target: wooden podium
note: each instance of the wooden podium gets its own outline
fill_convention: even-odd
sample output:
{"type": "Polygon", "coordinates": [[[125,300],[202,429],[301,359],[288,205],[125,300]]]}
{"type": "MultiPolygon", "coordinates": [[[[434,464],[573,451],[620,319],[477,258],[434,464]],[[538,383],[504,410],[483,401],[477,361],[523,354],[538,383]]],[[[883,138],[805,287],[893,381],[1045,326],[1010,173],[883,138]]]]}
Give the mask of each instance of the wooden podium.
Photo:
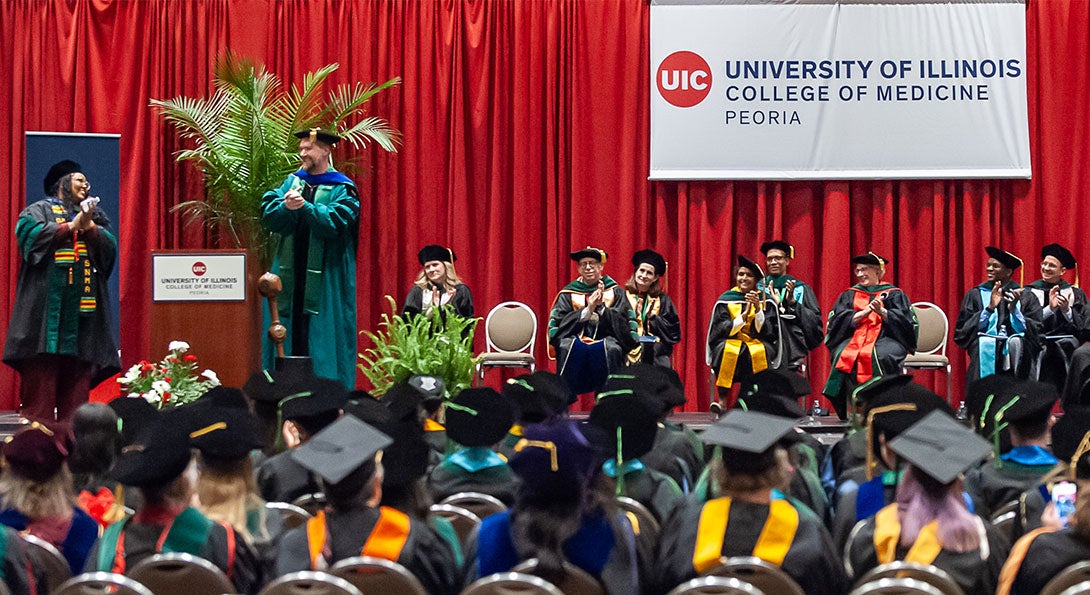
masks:
{"type": "Polygon", "coordinates": [[[263,327],[261,297],[257,290],[257,280],[261,273],[258,262],[244,250],[152,250],[152,296],[149,361],[157,361],[165,355],[170,341],[186,341],[190,346],[189,353],[197,357],[198,373],[207,368],[215,371],[223,385],[240,387],[253,372],[260,369],[263,327]]]}

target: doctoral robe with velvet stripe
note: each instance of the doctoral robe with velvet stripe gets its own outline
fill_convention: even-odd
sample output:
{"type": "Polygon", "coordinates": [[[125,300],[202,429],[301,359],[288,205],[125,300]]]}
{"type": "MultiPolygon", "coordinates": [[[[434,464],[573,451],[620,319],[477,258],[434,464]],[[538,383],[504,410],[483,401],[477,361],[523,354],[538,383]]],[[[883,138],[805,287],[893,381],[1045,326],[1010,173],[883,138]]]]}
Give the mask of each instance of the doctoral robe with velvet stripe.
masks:
{"type": "Polygon", "coordinates": [[[722,388],[728,388],[737,380],[746,375],[772,367],[777,354],[779,333],[776,313],[765,303],[756,309],[746,307],[745,295],[736,287],[723,293],[716,302],[709,323],[706,347],[706,362],[717,376],[716,385],[722,388]],[[724,359],[724,353],[729,351],[737,356],[724,359]]]}
{"type": "MultiPolygon", "coordinates": [[[[281,186],[266,193],[262,200],[262,226],[280,236],[279,246],[270,270],[281,277],[283,288],[277,298],[280,320],[287,330],[284,349],[286,355],[311,356],[315,375],[341,381],[349,390],[355,387],[357,353],[356,286],[356,260],[359,214],[359,200],[355,185],[340,173],[332,170],[313,177],[301,171],[288,176],[281,186]],[[283,197],[291,189],[297,189],[306,201],[303,207],[289,211],[283,197]],[[294,344],[295,338],[306,338],[308,346],[294,344]]],[[[274,367],[275,347],[263,332],[263,365],[267,370],[274,367]]],[[[268,307],[265,307],[265,328],[270,324],[268,307]]]]}
{"type": "Polygon", "coordinates": [[[784,352],[781,358],[781,366],[787,366],[806,357],[810,352],[823,342],[823,324],[822,315],[814,291],[808,284],[789,275],[772,276],[768,275],[758,281],[758,288],[770,295],[774,295],[779,302],[780,318],[784,345],[780,347],[784,352]],[[786,283],[792,279],[796,284],[792,295],[793,303],[788,304],[786,298],[786,283]]]}
{"type": "Polygon", "coordinates": [[[681,325],[678,311],[670,297],[664,293],[654,297],[626,292],[629,303],[634,312],[639,336],[656,336],[659,341],[651,343],[642,343],[628,354],[628,364],[640,362],[650,363],[664,367],[671,367],[670,357],[676,344],[681,341],[681,325]],[[641,296],[644,301],[640,303],[641,296]]]}
{"type": "MultiPolygon", "coordinates": [[[[849,591],[849,583],[840,560],[833,549],[830,536],[819,518],[804,507],[796,508],[786,500],[773,500],[772,505],[736,500],[730,500],[725,530],[718,538],[718,555],[730,557],[776,554],[777,547],[757,546],[773,506],[779,508],[790,507],[777,514],[796,512],[798,524],[785,552],[780,551],[784,558],[777,564],[799,584],[807,595],[841,595],[849,591]]],[[[716,505],[714,500],[708,503],[690,503],[677,509],[664,522],[658,550],[655,557],[653,574],[656,583],[650,593],[665,593],[682,583],[699,575],[701,571],[696,568],[694,558],[704,508],[716,505]]]]}
{"type": "MultiPolygon", "coordinates": [[[[955,343],[965,351],[969,357],[967,383],[1005,369],[1003,365],[1004,341],[981,341],[981,333],[995,334],[1005,332],[1011,337],[1021,337],[1022,344],[1021,353],[1015,352],[1016,360],[1010,362],[1011,369],[1023,372],[1028,371],[1028,356],[1038,350],[1042,309],[1037,300],[1017,299],[1012,302],[1002,301],[995,311],[988,313],[985,306],[990,302],[993,283],[986,282],[969,290],[964,297],[955,323],[954,334],[955,343]]],[[[1014,291],[1019,289],[1019,285],[1011,280],[1002,286],[1004,291],[1014,291]]]]}

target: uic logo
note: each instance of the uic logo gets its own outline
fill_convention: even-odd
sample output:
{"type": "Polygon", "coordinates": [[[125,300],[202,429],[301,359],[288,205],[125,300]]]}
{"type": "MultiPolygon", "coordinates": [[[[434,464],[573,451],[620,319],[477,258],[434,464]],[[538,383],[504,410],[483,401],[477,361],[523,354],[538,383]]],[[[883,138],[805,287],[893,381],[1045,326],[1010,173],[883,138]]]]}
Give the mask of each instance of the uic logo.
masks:
{"type": "Polygon", "coordinates": [[[678,51],[669,55],[661,62],[657,72],[656,82],[660,95],[669,103],[677,107],[686,108],[697,105],[707,97],[711,90],[711,71],[706,61],[696,53],[689,51],[678,51]]]}
{"type": "Polygon", "coordinates": [[[203,262],[197,261],[192,266],[192,271],[194,275],[199,276],[203,276],[207,271],[207,267],[203,262]]]}

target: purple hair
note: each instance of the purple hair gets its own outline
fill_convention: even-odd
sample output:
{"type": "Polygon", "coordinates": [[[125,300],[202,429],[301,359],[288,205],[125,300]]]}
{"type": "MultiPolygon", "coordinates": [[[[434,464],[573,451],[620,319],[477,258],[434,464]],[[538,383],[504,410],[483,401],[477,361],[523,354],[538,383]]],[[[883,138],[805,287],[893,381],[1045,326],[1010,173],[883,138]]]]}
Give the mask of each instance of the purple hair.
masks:
{"type": "Polygon", "coordinates": [[[922,528],[933,520],[938,521],[938,537],[944,549],[959,552],[971,551],[980,547],[980,536],[974,516],[967,508],[961,492],[961,482],[956,480],[948,484],[942,484],[909,464],[897,491],[897,502],[901,525],[900,543],[908,548],[915,542],[922,528]]]}

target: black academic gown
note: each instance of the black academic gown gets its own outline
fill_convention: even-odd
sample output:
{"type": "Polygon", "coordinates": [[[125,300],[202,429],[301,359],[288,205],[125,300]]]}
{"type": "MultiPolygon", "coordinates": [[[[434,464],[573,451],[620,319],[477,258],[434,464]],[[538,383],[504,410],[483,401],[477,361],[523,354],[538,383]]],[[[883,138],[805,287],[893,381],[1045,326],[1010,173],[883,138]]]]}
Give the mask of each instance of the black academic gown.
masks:
{"type": "Polygon", "coordinates": [[[256,473],[259,492],[262,498],[268,502],[291,502],[304,495],[322,491],[313,476],[308,470],[300,465],[292,458],[290,449],[278,454],[264,461],[258,468],[256,473]]]}
{"type": "Polygon", "coordinates": [[[509,466],[505,464],[472,471],[460,466],[448,457],[435,467],[428,478],[428,484],[435,501],[440,501],[452,495],[462,492],[475,492],[487,494],[495,497],[508,506],[512,505],[517,487],[517,481],[509,466]]]}
{"type": "Polygon", "coordinates": [[[652,342],[641,341],[639,346],[628,353],[629,364],[642,362],[671,368],[670,357],[676,344],[681,341],[681,326],[678,312],[674,304],[667,294],[663,293],[656,297],[651,297],[646,294],[642,295],[626,292],[629,304],[635,314],[637,325],[637,334],[641,337],[654,337],[659,340],[652,342]]]}
{"type": "Polygon", "coordinates": [[[781,342],[777,311],[765,301],[755,312],[749,309],[743,293],[736,287],[720,295],[713,309],[708,329],[706,347],[706,364],[710,366],[717,378],[717,387],[723,390],[729,389],[733,382],[754,373],[776,366],[779,346],[781,342]],[[736,359],[724,362],[724,353],[729,345],[737,355],[736,359]],[[723,370],[723,365],[730,365],[733,369],[723,370]],[[722,373],[723,380],[718,380],[722,373]]]}
{"type": "MultiPolygon", "coordinates": [[[[455,286],[454,294],[446,298],[446,289],[441,289],[441,305],[451,305],[456,313],[463,318],[474,318],[475,312],[471,291],[466,285],[461,283],[455,286]]],[[[424,289],[414,284],[404,301],[402,316],[409,316],[418,315],[425,312],[431,308],[431,294],[425,295],[424,289]]]]}
{"type": "MultiPolygon", "coordinates": [[[[994,312],[986,312],[985,304],[989,303],[993,284],[986,282],[969,290],[963,299],[955,325],[954,338],[956,344],[967,352],[970,360],[967,376],[967,384],[1000,370],[1009,370],[1024,378],[1029,372],[1029,354],[1036,352],[1041,316],[1041,305],[1024,293],[1022,297],[1011,304],[1003,300],[994,312]],[[981,333],[992,335],[1007,335],[1007,340],[981,342],[981,333]],[[1009,353],[1009,367],[1004,364],[1004,342],[1009,353]]],[[[1011,281],[1003,286],[1004,292],[1019,289],[1018,283],[1011,281]]]]}
{"type": "Polygon", "coordinates": [[[758,281],[758,287],[767,294],[773,295],[779,306],[779,319],[782,329],[784,355],[780,358],[781,367],[797,368],[811,351],[821,344],[823,337],[823,320],[814,291],[809,285],[789,275],[773,276],[769,275],[758,281]],[[793,300],[788,303],[785,283],[790,280],[795,280],[795,288],[792,296],[793,300]]]}
{"type": "MultiPolygon", "coordinates": [[[[409,570],[422,584],[429,594],[453,594],[461,591],[452,551],[447,543],[432,529],[425,524],[410,518],[408,537],[401,549],[397,562],[409,570]]],[[[329,536],[328,548],[330,555],[326,561],[330,567],[340,560],[359,556],[379,519],[379,510],[361,504],[353,509],[327,512],[327,525],[329,536]]],[[[299,571],[312,570],[308,546],[307,525],[303,525],[285,532],[278,549],[276,571],[277,576],[299,571]]]]}
{"type": "MultiPolygon", "coordinates": [[[[849,583],[838,555],[834,552],[829,535],[821,520],[804,508],[797,509],[799,521],[797,529],[780,567],[797,582],[808,595],[842,595],[849,591],[849,583]]],[[[664,524],[653,566],[654,585],[650,593],[665,593],[682,583],[698,576],[693,560],[702,511],[708,504],[698,505],[690,504],[676,509],[664,524]]],[[[770,512],[770,505],[741,501],[731,501],[727,524],[722,540],[721,554],[728,557],[752,555],[770,512]]]]}
{"type": "Polygon", "coordinates": [[[688,493],[693,487],[704,466],[703,445],[698,436],[690,429],[682,425],[669,422],[660,422],[652,449],[639,458],[645,466],[666,474],[676,482],[683,492],[688,493]]]}
{"type": "MultiPolygon", "coordinates": [[[[1010,502],[1017,500],[1022,493],[1038,484],[1042,477],[1054,468],[1055,458],[1051,464],[1028,464],[1014,460],[1001,460],[992,460],[965,473],[963,483],[965,491],[973,498],[974,512],[985,518],[990,518],[995,511],[1010,502]]],[[[1007,453],[1004,457],[1010,457],[1012,453],[1007,453]]]]}
{"type": "MultiPolygon", "coordinates": [[[[633,499],[646,507],[660,523],[678,506],[684,501],[684,495],[679,486],[669,476],[654,469],[644,466],[641,461],[639,468],[627,470],[624,475],[623,496],[633,499]]],[[[616,483],[615,468],[606,473],[616,483]]]]}
{"type": "Polygon", "coordinates": [[[2,561],[3,581],[12,595],[30,595],[34,592],[43,593],[47,586],[52,589],[60,585],[47,585],[46,578],[41,569],[31,565],[28,555],[26,543],[17,531],[8,527],[0,526],[0,531],[3,531],[3,552],[2,561]],[[32,591],[32,584],[37,588],[32,591]]]}
{"type": "Polygon", "coordinates": [[[910,300],[903,291],[889,284],[865,287],[857,284],[840,295],[829,314],[825,342],[831,353],[832,370],[823,392],[833,403],[841,419],[846,417],[847,398],[852,387],[875,376],[901,374],[901,366],[908,354],[915,351],[917,324],[910,300]],[[885,319],[871,312],[857,327],[853,322],[854,313],[865,309],[873,299],[885,295],[883,302],[888,314],[885,319]],[[865,325],[881,323],[876,337],[867,337],[865,325]]]}
{"type": "MultiPolygon", "coordinates": [[[[1006,558],[1008,546],[994,529],[978,517],[973,517],[980,537],[981,547],[967,552],[957,552],[946,549],[941,550],[931,564],[947,572],[959,585],[966,595],[994,595],[1002,565],[1006,558]]],[[[863,523],[848,545],[847,556],[852,576],[857,579],[880,564],[875,547],[874,536],[877,517],[872,517],[863,523]]],[[[895,560],[903,560],[909,550],[898,543],[895,554],[895,560]]]]}
{"type": "Polygon", "coordinates": [[[1069,529],[1041,534],[1032,539],[1025,556],[1021,561],[1015,561],[1012,554],[1012,563],[1016,564],[1017,572],[1011,586],[1010,595],[1036,595],[1041,592],[1044,586],[1064,569],[1073,564],[1090,559],[1090,539],[1069,529]]]}
{"type": "Polygon", "coordinates": [[[605,286],[604,299],[599,311],[583,316],[589,296],[596,290],[598,286],[588,286],[577,280],[570,283],[558,294],[551,310],[548,326],[549,342],[556,352],[558,374],[566,380],[577,394],[598,390],[604,383],[608,375],[625,367],[625,355],[638,345],[636,320],[623,288],[606,275],[602,280],[605,286]],[[581,342],[586,349],[580,352],[586,355],[573,357],[576,342],[581,342]]]}
{"type": "Polygon", "coordinates": [[[1087,303],[1087,298],[1082,289],[1073,286],[1062,280],[1057,284],[1050,284],[1041,279],[1027,285],[1022,295],[1023,300],[1036,299],[1037,304],[1041,309],[1041,318],[1039,331],[1040,347],[1032,361],[1031,376],[1043,382],[1049,382],[1056,386],[1057,390],[1063,390],[1074,351],[1079,347],[1081,330],[1087,323],[1087,317],[1090,312],[1087,303]],[[1059,286],[1061,294],[1067,298],[1071,306],[1067,312],[1053,311],[1049,304],[1049,293],[1054,286],[1059,286]]]}

